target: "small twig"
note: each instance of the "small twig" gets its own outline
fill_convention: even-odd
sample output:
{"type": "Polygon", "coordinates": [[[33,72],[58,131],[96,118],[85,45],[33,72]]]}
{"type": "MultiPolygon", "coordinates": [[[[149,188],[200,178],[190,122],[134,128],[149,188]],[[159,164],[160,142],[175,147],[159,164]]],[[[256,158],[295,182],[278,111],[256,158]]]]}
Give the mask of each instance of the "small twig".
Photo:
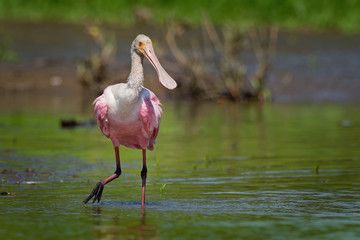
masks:
{"type": "Polygon", "coordinates": [[[221,50],[222,52],[223,48],[219,37],[214,26],[209,19],[206,13],[204,11],[202,14],[202,20],[203,26],[205,29],[216,50],[220,52],[221,50]]]}
{"type": "Polygon", "coordinates": [[[278,39],[279,31],[279,27],[275,25],[272,25],[270,30],[270,34],[269,49],[269,55],[271,56],[275,54],[276,52],[277,43],[278,39]]]}
{"type": "Polygon", "coordinates": [[[177,25],[176,27],[174,24],[171,24],[167,29],[166,36],[166,40],[170,48],[170,50],[178,63],[183,66],[186,66],[188,61],[187,62],[186,56],[182,53],[177,45],[175,38],[177,25]]]}

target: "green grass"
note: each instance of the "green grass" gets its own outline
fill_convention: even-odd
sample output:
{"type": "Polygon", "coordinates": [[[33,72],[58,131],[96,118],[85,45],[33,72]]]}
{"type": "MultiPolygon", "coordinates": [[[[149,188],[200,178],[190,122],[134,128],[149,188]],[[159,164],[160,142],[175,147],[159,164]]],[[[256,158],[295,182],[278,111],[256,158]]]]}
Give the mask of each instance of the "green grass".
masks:
{"type": "Polygon", "coordinates": [[[221,25],[230,22],[235,22],[243,26],[278,24],[282,27],[291,28],[309,28],[317,30],[339,30],[347,32],[360,32],[360,0],[243,0],[236,1],[232,0],[171,0],[141,0],[139,1],[129,0],[20,0],[0,0],[0,19],[31,20],[58,20],[75,22],[90,19],[97,19],[105,22],[129,25],[135,22],[134,11],[140,7],[146,7],[152,14],[156,23],[161,24],[171,19],[178,21],[184,21],[194,24],[198,24],[201,19],[201,13],[205,11],[215,23],[221,25]]]}

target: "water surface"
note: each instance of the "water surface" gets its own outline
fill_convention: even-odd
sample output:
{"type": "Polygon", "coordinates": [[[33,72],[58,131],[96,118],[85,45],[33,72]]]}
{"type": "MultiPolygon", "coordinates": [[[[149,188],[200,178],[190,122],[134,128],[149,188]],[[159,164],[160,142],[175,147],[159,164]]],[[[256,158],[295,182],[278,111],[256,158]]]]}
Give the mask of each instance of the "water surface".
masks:
{"type": "MultiPolygon", "coordinates": [[[[5,109],[0,116],[0,190],[17,194],[0,197],[0,235],[8,239],[223,239],[358,239],[360,235],[360,126],[359,106],[338,105],[269,104],[264,106],[228,104],[164,102],[164,113],[155,151],[148,153],[148,165],[147,203],[145,209],[141,209],[141,151],[119,148],[123,172],[122,176],[105,187],[101,203],[83,206],[82,201],[90,192],[96,183],[115,172],[115,161],[111,142],[102,135],[97,127],[81,127],[70,130],[60,129],[59,118],[74,116],[73,112],[31,111],[22,108],[17,110],[5,109]],[[162,193],[159,189],[166,183],[162,193]]],[[[87,115],[75,115],[78,120],[86,120],[92,117],[90,109],[87,115]]]]}

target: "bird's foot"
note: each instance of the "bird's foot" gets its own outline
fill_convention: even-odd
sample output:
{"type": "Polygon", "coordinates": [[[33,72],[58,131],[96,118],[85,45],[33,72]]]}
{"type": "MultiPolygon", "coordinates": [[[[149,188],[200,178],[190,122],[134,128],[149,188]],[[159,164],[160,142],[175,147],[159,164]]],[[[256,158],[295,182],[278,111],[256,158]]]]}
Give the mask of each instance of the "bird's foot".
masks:
{"type": "Polygon", "coordinates": [[[103,183],[99,182],[98,182],[90,194],[83,202],[85,204],[92,198],[94,197],[93,202],[94,204],[97,200],[97,202],[100,202],[103,190],[105,185],[103,183]]]}

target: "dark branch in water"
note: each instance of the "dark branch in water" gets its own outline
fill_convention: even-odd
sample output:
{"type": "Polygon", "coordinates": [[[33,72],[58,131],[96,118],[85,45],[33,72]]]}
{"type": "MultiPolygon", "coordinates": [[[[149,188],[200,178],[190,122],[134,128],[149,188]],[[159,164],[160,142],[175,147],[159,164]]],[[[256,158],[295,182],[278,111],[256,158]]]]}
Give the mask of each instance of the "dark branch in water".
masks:
{"type": "Polygon", "coordinates": [[[94,120],[82,121],[78,121],[74,119],[61,119],[60,122],[61,128],[66,129],[72,129],[78,127],[87,127],[96,125],[94,120]]]}

